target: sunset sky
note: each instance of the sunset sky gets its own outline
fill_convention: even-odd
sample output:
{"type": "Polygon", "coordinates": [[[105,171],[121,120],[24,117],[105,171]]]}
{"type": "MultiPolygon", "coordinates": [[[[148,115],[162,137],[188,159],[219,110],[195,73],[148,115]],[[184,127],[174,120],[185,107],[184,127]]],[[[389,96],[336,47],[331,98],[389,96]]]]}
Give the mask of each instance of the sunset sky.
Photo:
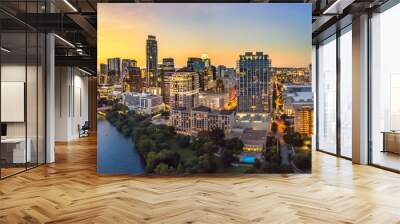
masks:
{"type": "Polygon", "coordinates": [[[179,3],[175,4],[145,3],[99,3],[98,8],[98,63],[106,63],[107,58],[117,57],[137,60],[139,67],[144,68],[146,64],[146,40],[148,35],[155,35],[158,42],[158,61],[162,62],[162,58],[169,57],[175,58],[175,67],[184,67],[188,57],[200,57],[202,53],[208,54],[214,66],[225,65],[229,67],[235,67],[239,55],[247,51],[262,51],[270,56],[273,67],[301,67],[308,66],[311,62],[311,4],[293,4],[235,3],[216,3],[212,4],[198,3],[185,4],[179,3]]]}

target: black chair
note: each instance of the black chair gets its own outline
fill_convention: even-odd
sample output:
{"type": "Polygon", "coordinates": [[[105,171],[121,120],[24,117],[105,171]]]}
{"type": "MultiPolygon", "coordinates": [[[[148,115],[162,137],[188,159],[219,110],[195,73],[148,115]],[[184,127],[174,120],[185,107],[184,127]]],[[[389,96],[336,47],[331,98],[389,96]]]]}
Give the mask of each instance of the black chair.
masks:
{"type": "Polygon", "coordinates": [[[78,126],[79,134],[79,138],[84,137],[90,136],[89,135],[90,125],[89,121],[85,121],[84,125],[81,128],[79,124],[78,126]]]}

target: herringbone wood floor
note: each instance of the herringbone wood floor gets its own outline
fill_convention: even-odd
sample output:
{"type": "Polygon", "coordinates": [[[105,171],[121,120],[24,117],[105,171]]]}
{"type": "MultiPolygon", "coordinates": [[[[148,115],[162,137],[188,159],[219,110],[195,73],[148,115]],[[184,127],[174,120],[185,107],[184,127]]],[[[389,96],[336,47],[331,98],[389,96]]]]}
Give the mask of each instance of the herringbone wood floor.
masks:
{"type": "Polygon", "coordinates": [[[0,223],[172,223],[335,223],[400,223],[400,175],[381,170],[373,167],[353,165],[348,161],[320,153],[313,153],[313,175],[275,175],[215,177],[165,177],[161,178],[96,175],[96,140],[92,137],[80,141],[57,145],[57,163],[40,167],[10,178],[0,181],[0,223]]]}

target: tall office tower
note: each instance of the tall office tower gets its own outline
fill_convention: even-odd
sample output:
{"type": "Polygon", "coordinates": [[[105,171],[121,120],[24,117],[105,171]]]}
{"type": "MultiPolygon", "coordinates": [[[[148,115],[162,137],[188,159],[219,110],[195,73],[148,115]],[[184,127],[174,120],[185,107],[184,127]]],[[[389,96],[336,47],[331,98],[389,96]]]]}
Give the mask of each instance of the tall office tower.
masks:
{"type": "Polygon", "coordinates": [[[207,85],[206,84],[208,81],[207,74],[207,70],[205,69],[205,65],[203,59],[194,57],[189,57],[187,63],[187,70],[193,72],[197,72],[199,77],[199,86],[201,91],[205,91],[207,85]]]}
{"type": "Polygon", "coordinates": [[[173,74],[171,78],[170,99],[170,105],[172,109],[180,108],[191,109],[199,105],[199,86],[198,73],[194,72],[178,71],[173,74]]]}
{"type": "Polygon", "coordinates": [[[128,68],[132,67],[136,67],[136,60],[126,59],[122,59],[121,64],[121,77],[120,75],[121,80],[124,80],[126,76],[127,76],[129,71],[128,72],[128,68]]]}
{"type": "Polygon", "coordinates": [[[161,90],[162,84],[162,75],[163,65],[162,63],[158,63],[157,66],[157,85],[158,83],[157,87],[160,87],[161,90]]]}
{"type": "Polygon", "coordinates": [[[202,53],[201,58],[204,63],[205,68],[209,68],[211,65],[211,61],[208,55],[207,54],[203,54],[202,53]]]}
{"type": "Polygon", "coordinates": [[[215,66],[211,65],[209,68],[210,72],[211,70],[212,76],[212,80],[217,80],[217,70],[215,66]]]}
{"type": "Polygon", "coordinates": [[[238,112],[251,113],[261,113],[269,111],[269,92],[268,88],[270,63],[269,56],[261,52],[257,52],[254,54],[251,52],[247,52],[243,55],[240,55],[240,58],[238,62],[238,106],[237,108],[238,112]]]}
{"type": "Polygon", "coordinates": [[[157,42],[156,37],[152,35],[148,35],[148,37],[146,41],[146,87],[157,87],[159,83],[158,82],[157,66],[158,56],[157,42]]]}
{"type": "Polygon", "coordinates": [[[137,67],[137,63],[136,60],[130,59],[122,59],[122,65],[123,69],[125,66],[126,68],[129,67],[137,67]]]}
{"type": "Polygon", "coordinates": [[[175,71],[174,60],[173,58],[163,58],[162,69],[160,72],[162,74],[160,74],[162,78],[161,87],[161,95],[162,93],[164,103],[169,107],[170,105],[170,85],[172,76],[175,71]]]}
{"type": "Polygon", "coordinates": [[[223,78],[225,76],[226,70],[226,66],[222,65],[218,65],[220,66],[217,66],[217,78],[223,78]]]}
{"type": "Polygon", "coordinates": [[[142,90],[142,86],[141,71],[139,67],[128,67],[127,70],[128,71],[126,76],[124,78],[124,89],[129,92],[141,92],[142,90]]]}
{"type": "Polygon", "coordinates": [[[204,70],[205,66],[204,61],[200,58],[193,57],[189,57],[187,61],[187,69],[194,72],[202,72],[204,70]]]}
{"type": "Polygon", "coordinates": [[[107,84],[107,76],[108,78],[107,71],[107,64],[100,64],[100,68],[98,76],[97,75],[98,79],[97,80],[99,85],[107,84]]]}
{"type": "Polygon", "coordinates": [[[121,66],[121,59],[119,58],[109,58],[108,61],[108,72],[109,80],[111,83],[112,84],[120,84],[121,66]]]}
{"type": "Polygon", "coordinates": [[[100,74],[105,75],[106,75],[108,70],[107,66],[108,65],[103,63],[101,64],[100,65],[100,74]]]}

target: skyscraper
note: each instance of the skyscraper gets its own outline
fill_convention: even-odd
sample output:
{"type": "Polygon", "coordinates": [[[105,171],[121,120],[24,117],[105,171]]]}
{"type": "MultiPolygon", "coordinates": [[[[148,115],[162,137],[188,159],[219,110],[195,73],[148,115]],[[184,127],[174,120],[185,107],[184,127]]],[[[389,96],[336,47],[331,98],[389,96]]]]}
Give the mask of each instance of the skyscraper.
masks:
{"type": "Polygon", "coordinates": [[[121,69],[121,59],[119,58],[110,58],[107,60],[108,64],[108,71],[109,75],[110,73],[114,73],[119,74],[121,69]]]}
{"type": "Polygon", "coordinates": [[[208,81],[209,80],[207,75],[208,75],[205,65],[205,61],[201,58],[193,57],[189,57],[187,63],[187,70],[189,71],[198,73],[199,83],[200,87],[199,85],[201,91],[204,91],[208,88],[206,88],[208,81]]]}
{"type": "Polygon", "coordinates": [[[223,65],[219,65],[217,68],[217,78],[223,78],[226,72],[226,66],[223,65]]]}
{"type": "Polygon", "coordinates": [[[100,70],[98,76],[98,84],[107,84],[108,72],[107,73],[108,69],[107,67],[108,65],[106,64],[100,64],[100,70]]]}
{"type": "Polygon", "coordinates": [[[205,68],[209,68],[211,65],[211,61],[208,55],[207,54],[203,54],[202,53],[201,58],[204,63],[205,68]]]}
{"type": "Polygon", "coordinates": [[[158,86],[158,82],[159,82],[158,78],[157,69],[158,54],[157,43],[156,37],[152,35],[148,35],[148,37],[146,41],[146,87],[154,87],[158,86]]]}
{"type": "Polygon", "coordinates": [[[142,88],[142,86],[141,71],[139,67],[128,67],[127,70],[128,73],[127,74],[124,78],[124,84],[128,85],[127,86],[127,90],[130,92],[141,92],[142,88]]]}
{"type": "Polygon", "coordinates": [[[261,52],[257,52],[254,54],[251,52],[247,52],[243,55],[241,55],[237,65],[238,71],[238,106],[237,108],[238,112],[251,113],[261,113],[269,111],[269,96],[268,98],[269,90],[268,91],[269,76],[270,60],[268,55],[261,52]]]}
{"type": "Polygon", "coordinates": [[[107,75],[108,72],[106,71],[108,71],[107,64],[100,64],[100,74],[105,75],[107,75]]]}
{"type": "Polygon", "coordinates": [[[191,71],[198,72],[202,72],[204,70],[205,66],[204,61],[200,58],[193,57],[189,57],[187,63],[187,69],[191,71]]]}
{"type": "Polygon", "coordinates": [[[175,72],[174,61],[174,59],[172,58],[163,58],[162,69],[160,72],[162,74],[160,74],[162,78],[161,87],[161,91],[163,98],[164,102],[168,107],[170,104],[170,90],[171,86],[170,86],[173,73],[175,72]]]}
{"type": "Polygon", "coordinates": [[[137,64],[136,60],[126,59],[122,59],[121,66],[121,79],[123,80],[128,74],[129,73],[128,68],[132,67],[136,67],[137,65],[137,64]]]}
{"type": "Polygon", "coordinates": [[[121,70],[121,59],[119,58],[109,58],[107,61],[108,66],[108,70],[109,80],[110,80],[112,84],[119,84],[120,80],[121,70]]]}
{"type": "Polygon", "coordinates": [[[172,109],[179,108],[191,109],[199,105],[199,86],[198,73],[195,72],[179,71],[173,74],[171,79],[170,98],[170,104],[172,109]]]}

